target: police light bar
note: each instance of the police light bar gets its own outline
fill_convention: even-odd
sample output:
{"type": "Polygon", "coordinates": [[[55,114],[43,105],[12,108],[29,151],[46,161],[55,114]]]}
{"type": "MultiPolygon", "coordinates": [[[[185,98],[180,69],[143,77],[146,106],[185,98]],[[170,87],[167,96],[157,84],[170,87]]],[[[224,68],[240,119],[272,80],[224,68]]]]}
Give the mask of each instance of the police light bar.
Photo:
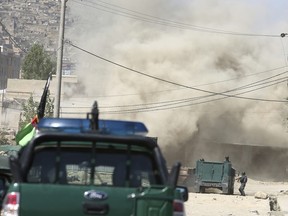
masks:
{"type": "Polygon", "coordinates": [[[140,122],[131,121],[111,120],[99,120],[99,128],[100,132],[109,134],[126,135],[140,135],[144,136],[147,135],[148,131],[144,123],[140,122]]]}
{"type": "MultiPolygon", "coordinates": [[[[91,131],[91,123],[90,119],[67,118],[43,118],[38,122],[37,129],[40,131],[61,131],[69,133],[79,133],[87,131],[91,131]]],[[[98,131],[99,133],[119,135],[140,135],[144,136],[149,132],[145,125],[141,122],[128,121],[116,120],[99,120],[99,127],[98,131]]]]}
{"type": "Polygon", "coordinates": [[[90,122],[88,119],[64,118],[42,118],[39,122],[37,126],[37,129],[40,131],[61,131],[71,133],[78,133],[82,131],[88,130],[90,127],[90,122]]]}

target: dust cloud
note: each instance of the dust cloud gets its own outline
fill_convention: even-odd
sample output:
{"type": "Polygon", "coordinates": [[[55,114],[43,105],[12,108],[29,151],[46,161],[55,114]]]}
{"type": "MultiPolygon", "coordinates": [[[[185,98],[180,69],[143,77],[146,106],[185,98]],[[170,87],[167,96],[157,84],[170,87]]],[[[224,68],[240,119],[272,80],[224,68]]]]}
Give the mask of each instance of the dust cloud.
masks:
{"type": "Polygon", "coordinates": [[[277,83],[276,78],[284,78],[287,67],[285,49],[288,49],[286,38],[273,37],[269,35],[279,35],[288,27],[280,13],[265,0],[243,1],[219,0],[213,1],[194,0],[190,1],[180,0],[156,0],[86,1],[74,0],[67,3],[67,15],[75,21],[66,29],[65,37],[73,44],[91,53],[89,54],[67,44],[65,54],[70,56],[77,63],[76,71],[85,93],[79,96],[74,89],[74,103],[91,105],[95,99],[99,102],[101,118],[130,119],[145,122],[150,131],[149,136],[157,136],[161,147],[169,165],[177,160],[182,162],[184,166],[194,166],[195,161],[200,158],[208,160],[222,160],[228,155],[239,171],[245,169],[247,173],[262,173],[263,167],[282,168],[275,173],[287,173],[288,164],[286,155],[280,157],[277,148],[287,148],[287,104],[279,101],[287,99],[287,81],[277,83]],[[128,70],[99,58],[99,56],[133,70],[128,70]],[[274,163],[266,163],[272,158],[274,163]]]}

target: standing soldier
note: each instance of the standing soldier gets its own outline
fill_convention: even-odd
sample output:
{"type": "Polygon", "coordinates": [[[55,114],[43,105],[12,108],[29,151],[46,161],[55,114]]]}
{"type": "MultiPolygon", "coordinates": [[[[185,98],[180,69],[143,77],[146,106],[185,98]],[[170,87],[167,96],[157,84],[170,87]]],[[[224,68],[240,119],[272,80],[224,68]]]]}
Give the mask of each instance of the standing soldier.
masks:
{"type": "Polygon", "coordinates": [[[240,188],[239,186],[239,191],[241,195],[241,196],[245,196],[246,195],[244,191],[247,181],[248,180],[245,172],[242,172],[242,175],[236,178],[237,181],[241,183],[240,188]]]}

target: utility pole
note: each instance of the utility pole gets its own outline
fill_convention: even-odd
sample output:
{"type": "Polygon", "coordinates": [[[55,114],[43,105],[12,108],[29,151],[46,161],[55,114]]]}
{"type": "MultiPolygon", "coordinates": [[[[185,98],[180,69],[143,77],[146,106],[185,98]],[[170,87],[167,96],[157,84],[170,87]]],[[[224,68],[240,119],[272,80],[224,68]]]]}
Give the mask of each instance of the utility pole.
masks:
{"type": "Polygon", "coordinates": [[[61,0],[61,14],[60,18],[59,37],[57,55],[57,65],[56,72],[57,90],[55,96],[54,115],[54,117],[58,118],[60,113],[60,107],[61,95],[62,75],[62,68],[63,52],[64,36],[65,22],[65,18],[66,2],[69,0],[61,0]]]}

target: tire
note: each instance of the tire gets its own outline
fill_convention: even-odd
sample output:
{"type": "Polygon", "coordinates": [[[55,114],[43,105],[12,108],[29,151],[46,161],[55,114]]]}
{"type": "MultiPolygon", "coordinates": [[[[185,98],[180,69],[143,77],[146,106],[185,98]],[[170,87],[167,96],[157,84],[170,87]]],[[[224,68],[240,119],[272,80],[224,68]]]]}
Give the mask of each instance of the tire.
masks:
{"type": "Polygon", "coordinates": [[[200,186],[200,191],[199,189],[200,193],[205,193],[205,187],[204,186],[200,186]]]}
{"type": "Polygon", "coordinates": [[[233,195],[234,193],[234,188],[229,188],[228,191],[228,195],[233,195]]]}

